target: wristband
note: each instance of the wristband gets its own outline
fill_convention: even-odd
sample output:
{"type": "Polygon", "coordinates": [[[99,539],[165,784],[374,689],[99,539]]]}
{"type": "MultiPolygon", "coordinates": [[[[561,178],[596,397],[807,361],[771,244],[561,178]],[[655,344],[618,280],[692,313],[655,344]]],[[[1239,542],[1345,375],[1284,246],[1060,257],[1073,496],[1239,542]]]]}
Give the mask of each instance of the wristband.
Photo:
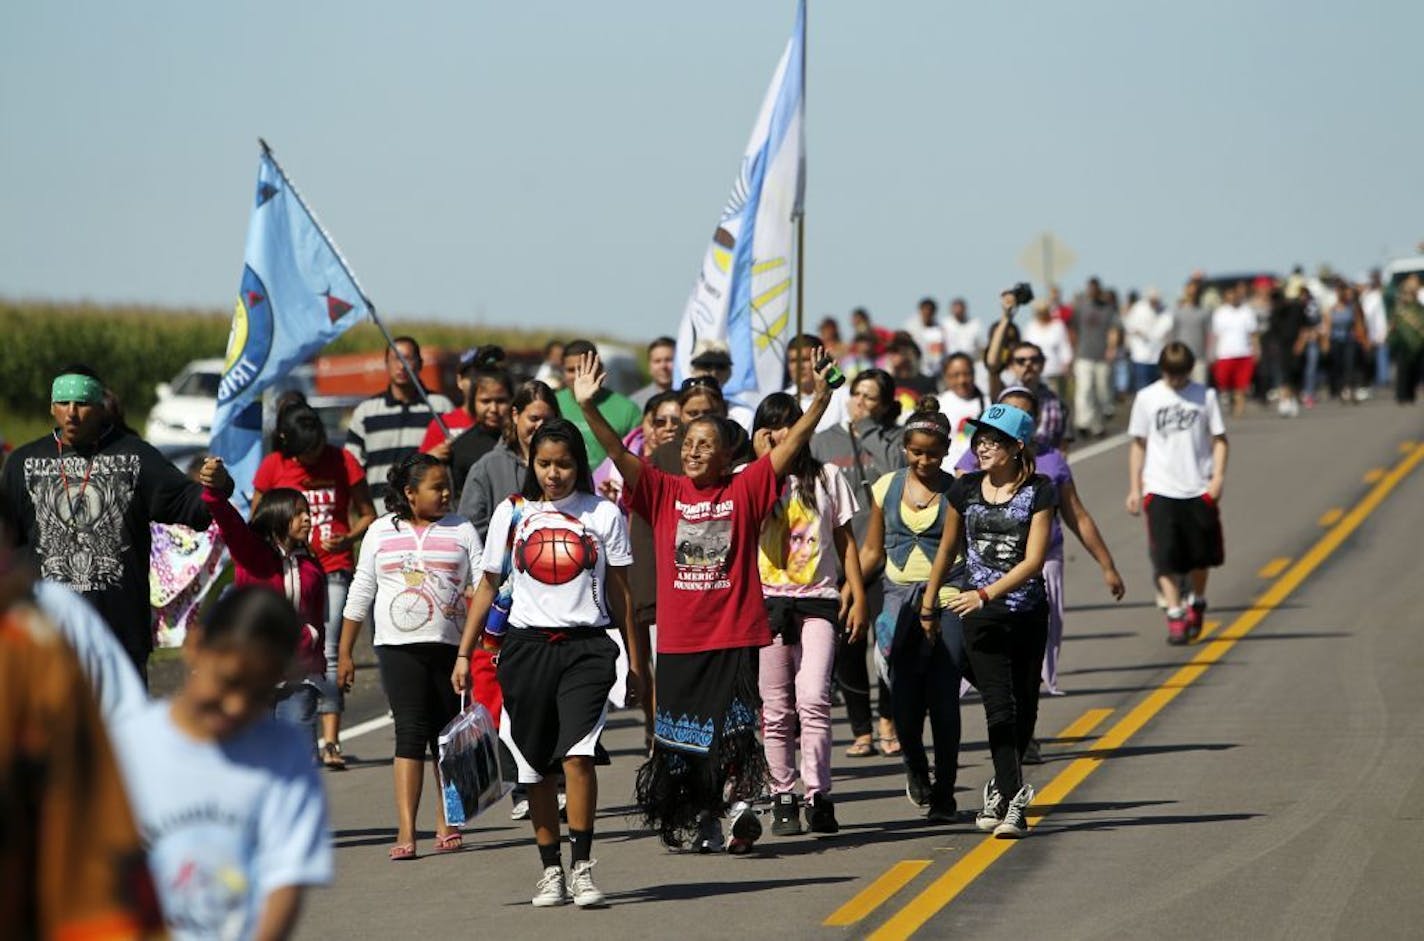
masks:
{"type": "Polygon", "coordinates": [[[457,653],[457,659],[470,659],[470,654],[464,653],[457,653]]]}
{"type": "Polygon", "coordinates": [[[937,619],[937,615],[933,611],[927,612],[923,610],[919,612],[919,619],[924,620],[937,619]]]}
{"type": "Polygon", "coordinates": [[[975,591],[981,602],[981,606],[987,606],[990,600],[986,592],[983,588],[976,588],[975,591]]]}

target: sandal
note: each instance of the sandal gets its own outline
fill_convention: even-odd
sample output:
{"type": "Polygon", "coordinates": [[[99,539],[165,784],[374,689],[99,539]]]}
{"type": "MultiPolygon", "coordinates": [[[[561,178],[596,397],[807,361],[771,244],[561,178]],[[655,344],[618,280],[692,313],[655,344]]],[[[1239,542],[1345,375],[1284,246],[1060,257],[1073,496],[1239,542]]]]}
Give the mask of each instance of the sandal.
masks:
{"type": "Polygon", "coordinates": [[[322,764],[328,769],[334,771],[343,771],[347,769],[346,762],[342,754],[341,747],[337,742],[327,742],[322,746],[321,755],[322,764]]]}
{"type": "Polygon", "coordinates": [[[858,739],[845,751],[845,756],[849,758],[863,758],[874,757],[877,753],[872,739],[867,737],[864,739],[858,739]]]}
{"type": "Polygon", "coordinates": [[[893,735],[887,736],[881,736],[879,740],[881,754],[888,757],[898,756],[902,754],[902,748],[897,735],[893,735]]]}
{"type": "Polygon", "coordinates": [[[461,851],[463,846],[462,833],[457,830],[443,836],[437,836],[435,843],[436,851],[440,853],[451,853],[461,851]]]}
{"type": "Polygon", "coordinates": [[[399,861],[412,860],[416,858],[416,845],[413,841],[409,843],[402,843],[393,845],[390,849],[388,854],[391,861],[399,861]]]}

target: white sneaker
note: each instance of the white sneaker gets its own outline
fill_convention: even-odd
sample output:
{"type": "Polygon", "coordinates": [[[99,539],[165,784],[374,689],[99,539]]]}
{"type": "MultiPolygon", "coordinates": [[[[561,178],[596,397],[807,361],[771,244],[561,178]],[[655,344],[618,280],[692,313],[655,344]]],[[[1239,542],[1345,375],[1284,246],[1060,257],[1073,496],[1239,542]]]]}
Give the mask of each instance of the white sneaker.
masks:
{"type": "Polygon", "coordinates": [[[520,799],[513,806],[510,815],[511,821],[520,821],[528,819],[530,815],[529,803],[527,799],[520,799]]]}
{"type": "Polygon", "coordinates": [[[1004,816],[1004,798],[997,790],[995,783],[992,779],[983,789],[983,806],[976,818],[976,825],[979,830],[986,832],[992,832],[1000,825],[1004,816]]]}
{"type": "Polygon", "coordinates": [[[1027,809],[1034,796],[1034,789],[1025,783],[1009,802],[1002,821],[994,830],[994,837],[1001,839],[1017,839],[1027,836],[1029,831],[1026,819],[1027,809]]]}
{"type": "Polygon", "coordinates": [[[543,875],[536,886],[536,892],[532,899],[532,904],[536,907],[551,907],[565,904],[569,900],[562,866],[550,866],[545,869],[543,875]]]}
{"type": "Polygon", "coordinates": [[[574,862],[570,875],[568,888],[575,905],[581,908],[604,905],[606,901],[604,894],[597,888],[591,877],[591,871],[597,860],[574,862]]]}

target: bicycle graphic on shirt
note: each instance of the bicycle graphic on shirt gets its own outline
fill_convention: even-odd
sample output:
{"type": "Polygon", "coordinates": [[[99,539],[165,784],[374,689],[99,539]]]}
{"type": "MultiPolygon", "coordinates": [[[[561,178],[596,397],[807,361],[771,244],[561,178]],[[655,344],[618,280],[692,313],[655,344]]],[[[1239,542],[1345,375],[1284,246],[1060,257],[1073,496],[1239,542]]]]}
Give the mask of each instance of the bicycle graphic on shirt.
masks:
{"type": "Polygon", "coordinates": [[[409,634],[430,624],[438,614],[446,620],[463,621],[464,596],[461,587],[451,573],[428,569],[415,554],[407,554],[401,562],[400,574],[405,587],[392,598],[388,606],[388,613],[391,623],[398,630],[409,634]]]}

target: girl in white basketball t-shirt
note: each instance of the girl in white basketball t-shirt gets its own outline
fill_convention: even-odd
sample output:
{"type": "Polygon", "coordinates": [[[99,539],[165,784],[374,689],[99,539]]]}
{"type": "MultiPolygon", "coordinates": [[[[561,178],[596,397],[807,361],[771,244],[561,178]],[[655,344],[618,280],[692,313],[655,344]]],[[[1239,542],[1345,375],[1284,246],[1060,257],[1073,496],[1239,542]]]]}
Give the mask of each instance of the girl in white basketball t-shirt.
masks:
{"type": "MultiPolygon", "coordinates": [[[[549,419],[531,439],[529,468],[520,499],[506,499],[493,510],[482,565],[484,572],[469,613],[452,680],[461,693],[469,686],[469,654],[484,638],[487,617],[507,567],[512,586],[507,632],[498,652],[498,679],[504,695],[500,733],[518,765],[520,783],[528,786],[530,812],[543,870],[532,904],[543,907],[572,901],[581,907],[604,904],[604,897],[591,880],[591,854],[596,800],[595,747],[605,723],[607,696],[614,684],[618,647],[606,634],[615,614],[624,623],[631,611],[626,572],[632,557],[625,517],[615,504],[595,494],[583,436],[567,419],[549,419]],[[572,867],[567,879],[561,864],[558,773],[565,778],[572,867]]],[[[630,625],[620,623],[629,644],[629,689],[640,694],[642,653],[630,625]]]]}

